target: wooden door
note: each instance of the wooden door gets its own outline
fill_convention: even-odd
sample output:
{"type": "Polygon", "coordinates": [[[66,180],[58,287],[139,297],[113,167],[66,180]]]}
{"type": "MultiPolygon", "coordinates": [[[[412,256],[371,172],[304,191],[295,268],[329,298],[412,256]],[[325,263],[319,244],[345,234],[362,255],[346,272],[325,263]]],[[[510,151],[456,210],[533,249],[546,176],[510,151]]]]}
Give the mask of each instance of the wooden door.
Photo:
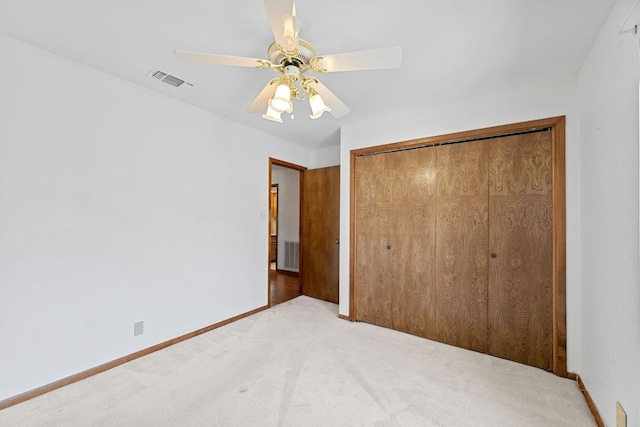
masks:
{"type": "Polygon", "coordinates": [[[435,266],[432,261],[435,255],[435,178],[436,150],[419,149],[395,152],[357,158],[355,168],[356,229],[355,234],[355,243],[357,255],[354,273],[359,283],[355,297],[357,302],[356,319],[429,338],[435,337],[434,318],[435,289],[433,285],[435,266]]]}
{"type": "Polygon", "coordinates": [[[354,271],[358,286],[355,297],[357,301],[357,319],[384,327],[392,327],[391,314],[391,277],[390,258],[387,247],[389,243],[389,227],[393,217],[392,210],[393,196],[384,155],[373,155],[356,159],[355,178],[355,190],[354,195],[356,202],[355,216],[357,225],[355,236],[355,250],[357,254],[354,271]]]}
{"type": "Polygon", "coordinates": [[[435,150],[419,149],[386,154],[386,167],[393,171],[391,217],[389,229],[388,253],[391,257],[391,305],[392,327],[401,331],[429,338],[435,337],[434,319],[435,295],[434,283],[435,267],[432,261],[435,254],[435,178],[436,156],[435,150]]]}
{"type": "Polygon", "coordinates": [[[502,137],[490,140],[490,150],[489,193],[490,197],[489,238],[490,257],[489,280],[489,354],[548,370],[552,370],[553,340],[553,296],[552,171],[552,140],[550,131],[502,137]]]}
{"type": "Polygon", "coordinates": [[[340,166],[330,167],[303,171],[301,262],[301,281],[303,294],[312,297],[335,303],[339,302],[339,242],[340,166]]]}
{"type": "Polygon", "coordinates": [[[436,233],[437,245],[435,262],[436,266],[436,304],[437,339],[442,342],[482,352],[487,352],[487,297],[488,263],[488,140],[463,143],[437,147],[437,184],[436,233]]]}

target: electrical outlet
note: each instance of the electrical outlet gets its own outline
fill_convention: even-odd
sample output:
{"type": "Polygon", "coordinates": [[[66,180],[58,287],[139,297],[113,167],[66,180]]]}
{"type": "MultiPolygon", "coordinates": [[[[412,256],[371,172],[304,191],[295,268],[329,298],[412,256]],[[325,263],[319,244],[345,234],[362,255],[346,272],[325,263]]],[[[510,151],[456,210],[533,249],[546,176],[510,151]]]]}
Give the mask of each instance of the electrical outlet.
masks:
{"type": "Polygon", "coordinates": [[[616,402],[616,427],[627,427],[627,417],[626,413],[623,408],[619,402],[616,402]]]}
{"type": "Polygon", "coordinates": [[[142,335],[144,331],[144,321],[142,321],[134,323],[134,336],[142,335]]]}

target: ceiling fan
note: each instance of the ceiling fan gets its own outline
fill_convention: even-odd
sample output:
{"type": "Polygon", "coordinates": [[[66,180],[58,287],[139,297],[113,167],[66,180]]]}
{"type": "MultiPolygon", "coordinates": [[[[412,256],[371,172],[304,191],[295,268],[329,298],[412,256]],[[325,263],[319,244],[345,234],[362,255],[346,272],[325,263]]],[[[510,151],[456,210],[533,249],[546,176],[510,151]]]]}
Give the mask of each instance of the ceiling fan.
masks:
{"type": "Polygon", "coordinates": [[[268,60],[263,59],[181,51],[175,51],[174,55],[178,60],[198,63],[272,69],[280,75],[269,82],[246,110],[251,113],[263,113],[262,118],[282,123],[282,113],[293,113],[292,100],[303,100],[308,97],[311,110],[310,119],[317,119],[325,112],[329,112],[336,118],[346,115],[350,110],[346,105],[315,77],[306,75],[310,72],[318,73],[377,69],[398,68],[401,62],[401,50],[398,46],[336,54],[317,56],[314,48],[307,42],[298,38],[299,27],[297,21],[295,7],[295,0],[263,0],[275,40],[268,48],[268,60]]]}

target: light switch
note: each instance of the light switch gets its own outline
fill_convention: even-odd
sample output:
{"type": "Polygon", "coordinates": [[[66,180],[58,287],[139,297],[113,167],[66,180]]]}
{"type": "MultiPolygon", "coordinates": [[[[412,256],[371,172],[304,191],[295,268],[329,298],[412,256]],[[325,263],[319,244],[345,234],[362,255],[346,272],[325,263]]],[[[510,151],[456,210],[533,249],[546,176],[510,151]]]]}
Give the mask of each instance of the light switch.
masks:
{"type": "Polygon", "coordinates": [[[145,322],[142,321],[134,323],[134,336],[142,335],[144,331],[144,323],[145,322]]]}

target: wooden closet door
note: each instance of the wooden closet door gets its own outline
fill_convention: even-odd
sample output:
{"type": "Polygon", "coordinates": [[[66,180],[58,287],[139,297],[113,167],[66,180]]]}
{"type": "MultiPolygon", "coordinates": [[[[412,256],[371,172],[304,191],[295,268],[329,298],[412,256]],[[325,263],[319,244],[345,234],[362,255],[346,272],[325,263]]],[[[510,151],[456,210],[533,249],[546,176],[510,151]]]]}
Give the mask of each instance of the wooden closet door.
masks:
{"type": "Polygon", "coordinates": [[[431,147],[386,154],[388,167],[395,171],[393,190],[394,195],[392,225],[389,230],[392,277],[392,327],[401,331],[428,338],[435,338],[435,265],[434,263],[436,245],[435,226],[436,160],[436,149],[431,147]]]}
{"type": "Polygon", "coordinates": [[[464,348],[483,352],[487,351],[488,225],[488,172],[487,141],[476,141],[460,144],[454,144],[437,147],[437,201],[436,216],[437,226],[436,273],[436,316],[437,340],[464,348]]]}
{"type": "Polygon", "coordinates": [[[553,305],[552,272],[553,241],[552,236],[552,180],[551,131],[501,137],[490,140],[490,162],[489,183],[490,205],[490,228],[489,243],[490,251],[489,286],[489,354],[549,370],[552,368],[553,305]]]}
{"type": "Polygon", "coordinates": [[[435,269],[433,261],[435,254],[435,181],[436,149],[423,148],[361,157],[356,159],[356,279],[358,284],[356,292],[357,311],[356,315],[358,319],[428,338],[434,338],[435,289],[433,284],[435,269]]]}
{"type": "Polygon", "coordinates": [[[372,155],[356,158],[355,177],[355,222],[356,226],[355,239],[355,248],[357,256],[355,258],[354,273],[357,286],[355,290],[356,310],[356,318],[363,321],[385,327],[391,327],[391,281],[390,258],[385,248],[388,244],[389,238],[389,228],[392,217],[392,189],[389,178],[390,172],[386,170],[384,155],[372,155]]]}

